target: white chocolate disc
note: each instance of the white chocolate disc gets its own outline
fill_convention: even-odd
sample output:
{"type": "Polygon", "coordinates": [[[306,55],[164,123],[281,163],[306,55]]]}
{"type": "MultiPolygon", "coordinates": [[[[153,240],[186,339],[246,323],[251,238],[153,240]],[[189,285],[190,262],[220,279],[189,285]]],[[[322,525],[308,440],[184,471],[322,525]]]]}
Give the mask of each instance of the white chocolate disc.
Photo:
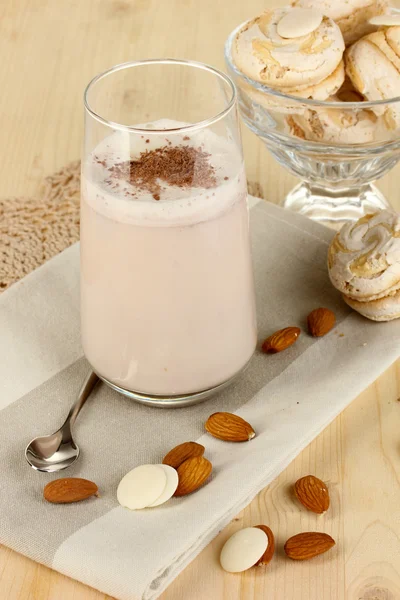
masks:
{"type": "Polygon", "coordinates": [[[167,483],[167,476],[163,468],[159,465],[153,465],[142,465],[135,468],[126,474],[120,482],[117,491],[117,498],[121,506],[128,508],[132,510],[145,508],[157,500],[163,492],[167,483]]]}
{"type": "Polygon", "coordinates": [[[381,15],[374,17],[369,20],[370,25],[381,26],[399,26],[400,24],[400,14],[396,15],[394,14],[392,15],[381,15]]]}
{"type": "Polygon", "coordinates": [[[277,23],[277,33],[282,37],[288,39],[301,37],[309,34],[316,30],[321,24],[323,17],[322,13],[320,11],[313,9],[308,9],[294,8],[285,14],[281,20],[277,23]]]}
{"type": "Polygon", "coordinates": [[[176,490],[178,486],[179,479],[177,471],[172,467],[168,465],[162,464],[156,465],[162,468],[166,475],[167,480],[166,485],[163,491],[157,500],[148,506],[153,507],[158,506],[168,501],[172,497],[176,490]]]}
{"type": "Polygon", "coordinates": [[[241,572],[250,568],[261,558],[268,546],[268,538],[264,531],[255,527],[248,527],[238,531],[231,536],[223,546],[220,556],[220,562],[223,569],[228,572],[241,572]]]}

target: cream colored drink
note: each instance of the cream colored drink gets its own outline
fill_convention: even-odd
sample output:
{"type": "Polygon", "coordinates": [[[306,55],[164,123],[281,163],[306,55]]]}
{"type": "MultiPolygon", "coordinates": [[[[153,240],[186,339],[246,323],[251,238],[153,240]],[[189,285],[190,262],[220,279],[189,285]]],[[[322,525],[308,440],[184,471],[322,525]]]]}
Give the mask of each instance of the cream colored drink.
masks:
{"type": "MultiPolygon", "coordinates": [[[[250,254],[245,175],[241,158],[223,138],[210,131],[202,131],[188,135],[163,135],[136,136],[133,142],[127,134],[116,132],[99,144],[83,166],[81,220],[81,296],[82,338],[85,355],[98,375],[124,389],[152,395],[182,395],[208,389],[227,381],[245,366],[253,354],[256,343],[256,325],[252,267],[250,254]],[[207,176],[200,175],[195,185],[157,180],[153,186],[143,187],[140,179],[129,179],[129,168],[118,166],[120,157],[127,154],[145,168],[144,153],[151,159],[157,148],[161,157],[168,156],[168,168],[173,166],[174,157],[199,152],[197,161],[207,176]]],[[[163,120],[152,125],[158,129],[171,127],[171,122],[163,120]]]]}

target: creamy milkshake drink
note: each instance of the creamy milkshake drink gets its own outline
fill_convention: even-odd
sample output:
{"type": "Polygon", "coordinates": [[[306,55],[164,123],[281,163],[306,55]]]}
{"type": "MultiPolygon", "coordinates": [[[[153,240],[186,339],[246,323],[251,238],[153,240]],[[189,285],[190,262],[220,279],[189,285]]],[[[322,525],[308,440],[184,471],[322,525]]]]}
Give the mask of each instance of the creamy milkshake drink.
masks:
{"type": "MultiPolygon", "coordinates": [[[[256,327],[252,267],[249,249],[248,213],[246,199],[246,181],[241,158],[224,140],[208,130],[168,138],[168,131],[161,135],[137,136],[132,140],[118,132],[105,139],[88,158],[83,167],[81,229],[82,340],[86,357],[99,375],[122,388],[152,395],[181,395],[212,388],[233,377],[249,360],[256,348],[256,327]],[[125,144],[130,144],[131,163],[117,161],[125,144]]],[[[156,129],[179,127],[182,123],[160,122],[150,124],[156,129]]]]}
{"type": "Polygon", "coordinates": [[[81,323],[83,350],[92,368],[106,383],[133,399],[154,406],[182,406],[202,400],[238,375],[253,355],[257,340],[254,286],[250,248],[246,182],[238,124],[235,87],[223,73],[200,63],[170,59],[153,59],[116,66],[93,79],[85,93],[85,136],[81,192],[81,323]]]}

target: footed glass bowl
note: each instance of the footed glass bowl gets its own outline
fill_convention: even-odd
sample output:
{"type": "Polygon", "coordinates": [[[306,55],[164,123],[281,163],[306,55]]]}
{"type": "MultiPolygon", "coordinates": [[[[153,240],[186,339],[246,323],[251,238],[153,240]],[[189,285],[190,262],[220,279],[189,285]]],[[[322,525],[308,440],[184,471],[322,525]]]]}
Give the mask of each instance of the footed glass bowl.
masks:
{"type": "MultiPolygon", "coordinates": [[[[225,46],[225,57],[229,73],[237,87],[241,115],[246,125],[261,139],[278,162],[302,180],[283,200],[284,207],[336,228],[349,220],[356,220],[365,214],[389,207],[389,202],[372,183],[386,174],[400,160],[400,97],[385,101],[366,102],[354,101],[315,101],[288,95],[269,88],[249,78],[239,71],[233,63],[231,51],[234,38],[242,24],[229,37],[225,46]]],[[[340,98],[352,99],[358,97],[354,91],[345,88],[340,98]]]]}

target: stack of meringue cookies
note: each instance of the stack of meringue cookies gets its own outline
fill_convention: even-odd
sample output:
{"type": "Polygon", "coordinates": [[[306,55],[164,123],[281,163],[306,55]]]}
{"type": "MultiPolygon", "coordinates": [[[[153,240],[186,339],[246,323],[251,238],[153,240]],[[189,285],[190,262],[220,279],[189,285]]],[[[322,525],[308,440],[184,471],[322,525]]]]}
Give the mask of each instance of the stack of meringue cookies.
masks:
{"type": "MultiPolygon", "coordinates": [[[[247,77],[238,80],[238,86],[255,102],[282,115],[287,132],[305,140],[344,144],[372,142],[399,136],[400,123],[400,102],[364,108],[362,102],[389,100],[400,96],[400,14],[395,14],[386,0],[292,0],[292,5],[267,11],[246,23],[238,29],[232,44],[232,58],[238,70],[247,77]],[[329,106],[319,105],[318,111],[286,96],[334,103],[329,106]],[[281,96],[274,95],[251,81],[285,94],[281,96]],[[350,111],[342,104],[352,102],[350,111]]],[[[365,317],[377,321],[388,321],[400,317],[400,215],[391,210],[385,210],[375,214],[365,216],[355,223],[348,223],[336,235],[329,249],[328,265],[331,282],[341,292],[346,303],[365,317]]]]}
{"type": "Polygon", "coordinates": [[[267,11],[246,23],[236,34],[232,48],[232,58],[238,70],[249,79],[286,94],[300,98],[332,102],[360,102],[359,110],[328,107],[316,111],[267,94],[243,79],[239,84],[250,97],[263,106],[278,109],[290,114],[285,116],[285,125],[289,133],[306,140],[339,143],[367,143],[385,139],[400,126],[400,104],[362,108],[362,101],[385,101],[400,96],[400,15],[390,14],[389,0],[293,0],[292,5],[267,11]]]}
{"type": "Polygon", "coordinates": [[[374,321],[389,321],[400,317],[400,215],[391,210],[384,210],[377,213],[364,216],[355,223],[346,223],[335,236],[330,246],[328,256],[328,266],[330,278],[334,286],[342,292],[343,298],[348,305],[362,315],[374,321]]]}

